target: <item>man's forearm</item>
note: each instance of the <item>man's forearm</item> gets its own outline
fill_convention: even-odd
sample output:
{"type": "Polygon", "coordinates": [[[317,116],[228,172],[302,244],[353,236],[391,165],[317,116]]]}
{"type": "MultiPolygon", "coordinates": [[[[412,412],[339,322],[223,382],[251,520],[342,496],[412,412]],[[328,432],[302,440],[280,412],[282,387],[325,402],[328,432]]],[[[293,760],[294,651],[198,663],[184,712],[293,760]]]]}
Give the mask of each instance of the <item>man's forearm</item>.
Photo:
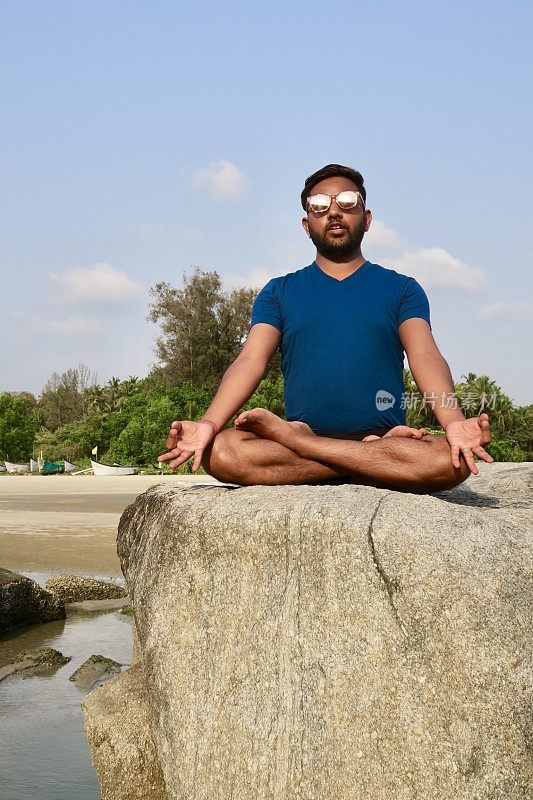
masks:
{"type": "Polygon", "coordinates": [[[251,396],[259,384],[264,374],[264,366],[255,359],[240,355],[225,372],[218,390],[211,404],[202,417],[213,424],[217,431],[221,430],[238,410],[242,407],[251,396]]]}
{"type": "Polygon", "coordinates": [[[444,428],[451,422],[465,419],[455,395],[453,380],[448,364],[441,354],[437,352],[417,355],[409,360],[409,365],[416,384],[426,401],[428,406],[432,409],[439,424],[444,428]]]}

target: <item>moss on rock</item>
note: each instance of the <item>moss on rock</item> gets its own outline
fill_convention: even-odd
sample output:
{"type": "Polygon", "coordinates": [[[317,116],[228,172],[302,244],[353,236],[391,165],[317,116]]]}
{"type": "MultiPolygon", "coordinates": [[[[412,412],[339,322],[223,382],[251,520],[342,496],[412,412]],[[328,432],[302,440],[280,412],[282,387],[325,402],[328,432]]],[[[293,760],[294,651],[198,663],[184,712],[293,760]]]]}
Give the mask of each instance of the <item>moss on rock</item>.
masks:
{"type": "Polygon", "coordinates": [[[46,590],[52,593],[65,603],[69,603],[90,600],[110,599],[126,597],[127,593],[124,588],[113,583],[83,576],[69,575],[64,575],[51,578],[45,584],[46,590]]]}
{"type": "Polygon", "coordinates": [[[75,683],[79,688],[89,690],[99,683],[100,685],[113,676],[119,674],[122,670],[122,665],[114,660],[99,654],[93,654],[70,676],[69,680],[75,683]]]}
{"type": "Polygon", "coordinates": [[[18,654],[14,659],[14,663],[31,660],[36,665],[60,665],[68,663],[70,661],[70,657],[66,657],[59,651],[52,648],[44,648],[31,651],[24,651],[18,654]]]}

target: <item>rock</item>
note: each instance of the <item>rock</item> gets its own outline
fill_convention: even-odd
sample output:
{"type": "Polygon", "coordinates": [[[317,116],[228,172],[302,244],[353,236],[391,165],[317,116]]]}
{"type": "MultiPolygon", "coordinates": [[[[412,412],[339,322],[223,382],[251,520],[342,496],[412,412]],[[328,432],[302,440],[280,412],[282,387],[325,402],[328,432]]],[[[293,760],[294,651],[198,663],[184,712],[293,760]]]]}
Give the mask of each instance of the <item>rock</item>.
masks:
{"type": "Polygon", "coordinates": [[[0,681],[13,674],[22,673],[26,676],[36,674],[40,674],[49,672],[51,668],[56,668],[70,662],[70,657],[66,657],[57,650],[50,648],[45,648],[32,651],[26,651],[22,652],[9,664],[0,669],[0,681]]]}
{"type": "Polygon", "coordinates": [[[16,573],[0,568],[0,633],[6,632],[19,626],[36,624],[66,618],[64,603],[57,597],[41,588],[36,582],[16,573]]]}
{"type": "Polygon", "coordinates": [[[51,592],[67,604],[79,601],[108,599],[125,597],[128,594],[124,588],[113,583],[76,575],[69,575],[65,576],[58,576],[48,579],[45,585],[46,589],[51,592]]]}
{"type": "Polygon", "coordinates": [[[52,666],[63,665],[69,662],[72,658],[66,657],[58,650],[51,648],[41,648],[31,651],[24,651],[18,654],[13,663],[18,663],[30,660],[36,665],[52,666]]]}
{"type": "Polygon", "coordinates": [[[153,787],[146,798],[221,800],[463,800],[526,800],[533,778],[528,750],[533,594],[531,590],[531,514],[527,491],[533,472],[532,464],[490,465],[460,488],[434,496],[412,495],[354,485],[224,488],[154,486],[123,513],[119,528],[118,549],[133,606],[140,659],[129,682],[124,675],[107,685],[96,703],[91,695],[84,704],[90,741],[105,800],[129,800],[149,774],[153,787]],[[134,736],[146,746],[145,760],[131,767],[126,755],[134,736]],[[105,700],[114,697],[111,711],[105,700]]]}
{"type": "Polygon", "coordinates": [[[122,664],[101,655],[92,655],[70,676],[69,680],[75,683],[80,689],[89,690],[97,685],[101,685],[115,675],[121,673],[122,669],[122,664]]]}
{"type": "Polygon", "coordinates": [[[170,800],[165,789],[160,765],[150,728],[146,723],[149,713],[145,685],[138,665],[134,665],[131,669],[86,696],[82,704],[85,717],[85,724],[94,766],[99,775],[105,775],[105,782],[102,786],[102,800],[113,800],[120,797],[129,800],[170,800]]]}
{"type": "Polygon", "coordinates": [[[122,609],[124,605],[124,597],[113,599],[91,600],[70,603],[66,606],[68,611],[80,611],[90,613],[95,613],[120,609],[122,609]]]}

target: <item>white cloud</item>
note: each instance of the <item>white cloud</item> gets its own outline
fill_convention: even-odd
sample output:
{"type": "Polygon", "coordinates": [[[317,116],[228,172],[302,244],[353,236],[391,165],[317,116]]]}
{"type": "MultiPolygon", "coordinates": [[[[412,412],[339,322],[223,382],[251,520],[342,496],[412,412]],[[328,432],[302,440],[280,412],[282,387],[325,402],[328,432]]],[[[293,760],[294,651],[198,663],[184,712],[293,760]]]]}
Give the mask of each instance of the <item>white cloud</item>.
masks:
{"type": "Polygon", "coordinates": [[[394,230],[387,227],[381,220],[373,219],[369,231],[365,234],[364,241],[365,246],[380,251],[396,251],[404,249],[405,244],[394,230]]]}
{"type": "Polygon", "coordinates": [[[38,332],[47,332],[64,335],[92,335],[98,333],[102,330],[102,324],[96,319],[92,317],[73,317],[53,319],[48,319],[35,317],[30,320],[29,324],[33,331],[38,332]]]}
{"type": "Polygon", "coordinates": [[[364,248],[372,251],[371,256],[384,266],[392,268],[401,273],[414,277],[426,288],[451,289],[468,293],[481,292],[485,287],[485,279],[482,271],[466,264],[443,248],[412,248],[392,229],[379,220],[373,220],[370,228],[364,239],[364,248]]]}
{"type": "Polygon", "coordinates": [[[496,302],[480,308],[479,317],[484,318],[489,318],[505,316],[533,316],[533,304],[525,302],[514,302],[510,303],[502,302],[496,302]]]}
{"type": "Polygon", "coordinates": [[[485,280],[482,271],[467,265],[444,249],[435,247],[404,252],[400,258],[392,260],[388,259],[383,260],[384,266],[389,266],[401,273],[414,277],[426,288],[436,288],[453,289],[470,293],[479,292],[485,288],[485,280]]]}
{"type": "Polygon", "coordinates": [[[220,160],[211,163],[208,167],[197,170],[193,177],[193,184],[194,188],[199,190],[207,186],[215,200],[224,201],[237,199],[245,194],[248,189],[248,180],[242,171],[235,165],[231,162],[226,160],[220,160]]]}
{"type": "Polygon", "coordinates": [[[123,272],[106,263],[96,263],[87,268],[78,267],[59,273],[48,273],[48,277],[60,286],[63,291],[59,299],[64,302],[71,303],[87,302],[91,301],[108,304],[114,304],[123,303],[140,294],[144,291],[142,285],[131,279],[123,272]]]}

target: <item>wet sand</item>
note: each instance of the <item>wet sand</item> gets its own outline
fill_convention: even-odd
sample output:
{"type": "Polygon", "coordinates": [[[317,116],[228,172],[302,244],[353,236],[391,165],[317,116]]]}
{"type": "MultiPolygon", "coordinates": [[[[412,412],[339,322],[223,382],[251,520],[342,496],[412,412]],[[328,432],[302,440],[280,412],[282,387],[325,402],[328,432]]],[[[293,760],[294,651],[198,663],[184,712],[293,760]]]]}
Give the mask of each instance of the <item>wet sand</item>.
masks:
{"type": "Polygon", "coordinates": [[[0,480],[0,565],[13,571],[24,572],[70,573],[117,576],[121,574],[116,549],[116,532],[121,513],[137,496],[155,484],[180,485],[217,482],[208,476],[3,476],[0,480]]]}

